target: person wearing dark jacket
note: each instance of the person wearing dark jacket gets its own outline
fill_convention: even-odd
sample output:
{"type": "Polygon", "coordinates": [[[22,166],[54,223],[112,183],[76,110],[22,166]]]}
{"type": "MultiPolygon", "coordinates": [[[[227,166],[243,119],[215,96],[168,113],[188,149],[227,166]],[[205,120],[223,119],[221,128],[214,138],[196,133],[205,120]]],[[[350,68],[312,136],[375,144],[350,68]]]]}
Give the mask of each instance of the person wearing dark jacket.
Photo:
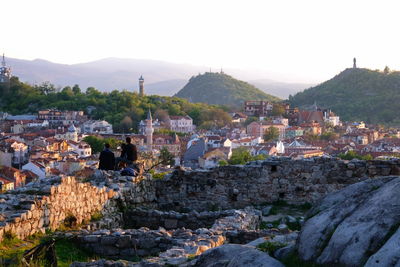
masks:
{"type": "Polygon", "coordinates": [[[110,150],[110,146],[107,142],[104,146],[105,147],[103,151],[100,153],[99,162],[99,169],[104,170],[113,170],[115,165],[115,158],[114,153],[110,150]]]}
{"type": "Polygon", "coordinates": [[[131,165],[135,163],[138,157],[137,154],[137,149],[135,145],[131,143],[131,139],[132,138],[128,137],[126,139],[126,144],[122,144],[121,149],[122,149],[120,157],[116,158],[116,162],[115,167],[116,171],[119,167],[118,166],[120,162],[123,162],[129,165],[131,165]]]}

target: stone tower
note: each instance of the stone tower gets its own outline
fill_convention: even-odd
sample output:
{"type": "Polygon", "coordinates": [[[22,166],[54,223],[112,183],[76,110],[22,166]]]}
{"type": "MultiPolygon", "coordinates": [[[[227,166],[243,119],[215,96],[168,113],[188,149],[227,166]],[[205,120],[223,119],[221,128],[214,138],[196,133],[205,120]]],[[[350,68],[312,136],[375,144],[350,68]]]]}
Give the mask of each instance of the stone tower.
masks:
{"type": "Polygon", "coordinates": [[[142,74],[139,79],[139,94],[140,96],[144,96],[144,80],[142,74]]]}
{"type": "Polygon", "coordinates": [[[4,88],[2,89],[8,91],[9,87],[10,87],[11,69],[8,67],[6,65],[4,53],[3,54],[2,59],[2,63],[0,69],[0,87],[4,88]]]}
{"type": "Polygon", "coordinates": [[[356,63],[356,59],[354,56],[353,61],[353,68],[357,68],[356,63]]]}
{"type": "Polygon", "coordinates": [[[152,124],[152,118],[150,108],[147,115],[146,124],[145,132],[146,136],[147,149],[150,151],[152,150],[153,134],[154,130],[152,124]]]}

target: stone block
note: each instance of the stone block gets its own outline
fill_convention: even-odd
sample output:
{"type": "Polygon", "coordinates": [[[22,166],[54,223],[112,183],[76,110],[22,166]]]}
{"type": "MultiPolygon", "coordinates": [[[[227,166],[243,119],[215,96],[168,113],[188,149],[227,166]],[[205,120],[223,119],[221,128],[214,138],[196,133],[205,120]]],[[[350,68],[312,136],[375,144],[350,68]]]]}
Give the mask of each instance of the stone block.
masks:
{"type": "Polygon", "coordinates": [[[164,227],[167,229],[173,229],[177,228],[178,222],[176,219],[166,219],[164,223],[164,227]]]}
{"type": "Polygon", "coordinates": [[[103,245],[114,245],[117,241],[118,237],[112,236],[102,236],[101,239],[100,243],[103,245]]]}

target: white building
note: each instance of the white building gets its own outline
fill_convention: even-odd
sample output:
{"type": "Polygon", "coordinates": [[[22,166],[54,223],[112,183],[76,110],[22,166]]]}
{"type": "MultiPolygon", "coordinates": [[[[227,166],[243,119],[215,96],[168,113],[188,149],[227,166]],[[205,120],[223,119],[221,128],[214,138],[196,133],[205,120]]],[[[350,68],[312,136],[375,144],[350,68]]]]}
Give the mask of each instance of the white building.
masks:
{"type": "Polygon", "coordinates": [[[341,125],[340,118],[339,116],[330,116],[324,120],[326,121],[324,122],[328,123],[334,127],[336,126],[340,126],[341,125]]]}
{"type": "Polygon", "coordinates": [[[170,129],[171,130],[176,132],[189,133],[193,132],[195,129],[195,125],[194,127],[192,118],[186,115],[187,116],[169,116],[168,121],[169,122],[167,122],[170,129]]]}
{"type": "Polygon", "coordinates": [[[90,145],[83,141],[79,142],[69,141],[68,143],[71,147],[73,152],[77,153],[79,158],[83,158],[90,157],[92,153],[92,149],[91,149],[90,145]]]}
{"type": "MultiPolygon", "coordinates": [[[[32,172],[37,175],[39,179],[44,179],[46,176],[47,171],[45,166],[42,165],[38,163],[34,162],[28,162],[28,163],[22,166],[22,170],[27,170],[32,172]]],[[[47,167],[48,170],[50,168],[48,167],[47,167]]]]}
{"type": "Polygon", "coordinates": [[[106,121],[102,120],[91,120],[84,122],[82,125],[82,132],[85,133],[89,133],[108,134],[112,134],[113,132],[112,125],[106,121]]]}

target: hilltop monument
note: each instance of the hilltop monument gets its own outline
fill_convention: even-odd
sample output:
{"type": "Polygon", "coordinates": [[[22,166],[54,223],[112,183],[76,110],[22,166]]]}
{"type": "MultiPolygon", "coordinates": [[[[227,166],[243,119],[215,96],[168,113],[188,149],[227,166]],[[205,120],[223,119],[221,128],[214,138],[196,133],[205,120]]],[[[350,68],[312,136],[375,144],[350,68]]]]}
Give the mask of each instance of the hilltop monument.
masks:
{"type": "Polygon", "coordinates": [[[140,96],[144,96],[144,79],[142,75],[141,75],[139,79],[139,94],[140,96]]]}
{"type": "Polygon", "coordinates": [[[356,59],[354,56],[353,61],[353,68],[357,68],[356,63],[356,59]]]}

